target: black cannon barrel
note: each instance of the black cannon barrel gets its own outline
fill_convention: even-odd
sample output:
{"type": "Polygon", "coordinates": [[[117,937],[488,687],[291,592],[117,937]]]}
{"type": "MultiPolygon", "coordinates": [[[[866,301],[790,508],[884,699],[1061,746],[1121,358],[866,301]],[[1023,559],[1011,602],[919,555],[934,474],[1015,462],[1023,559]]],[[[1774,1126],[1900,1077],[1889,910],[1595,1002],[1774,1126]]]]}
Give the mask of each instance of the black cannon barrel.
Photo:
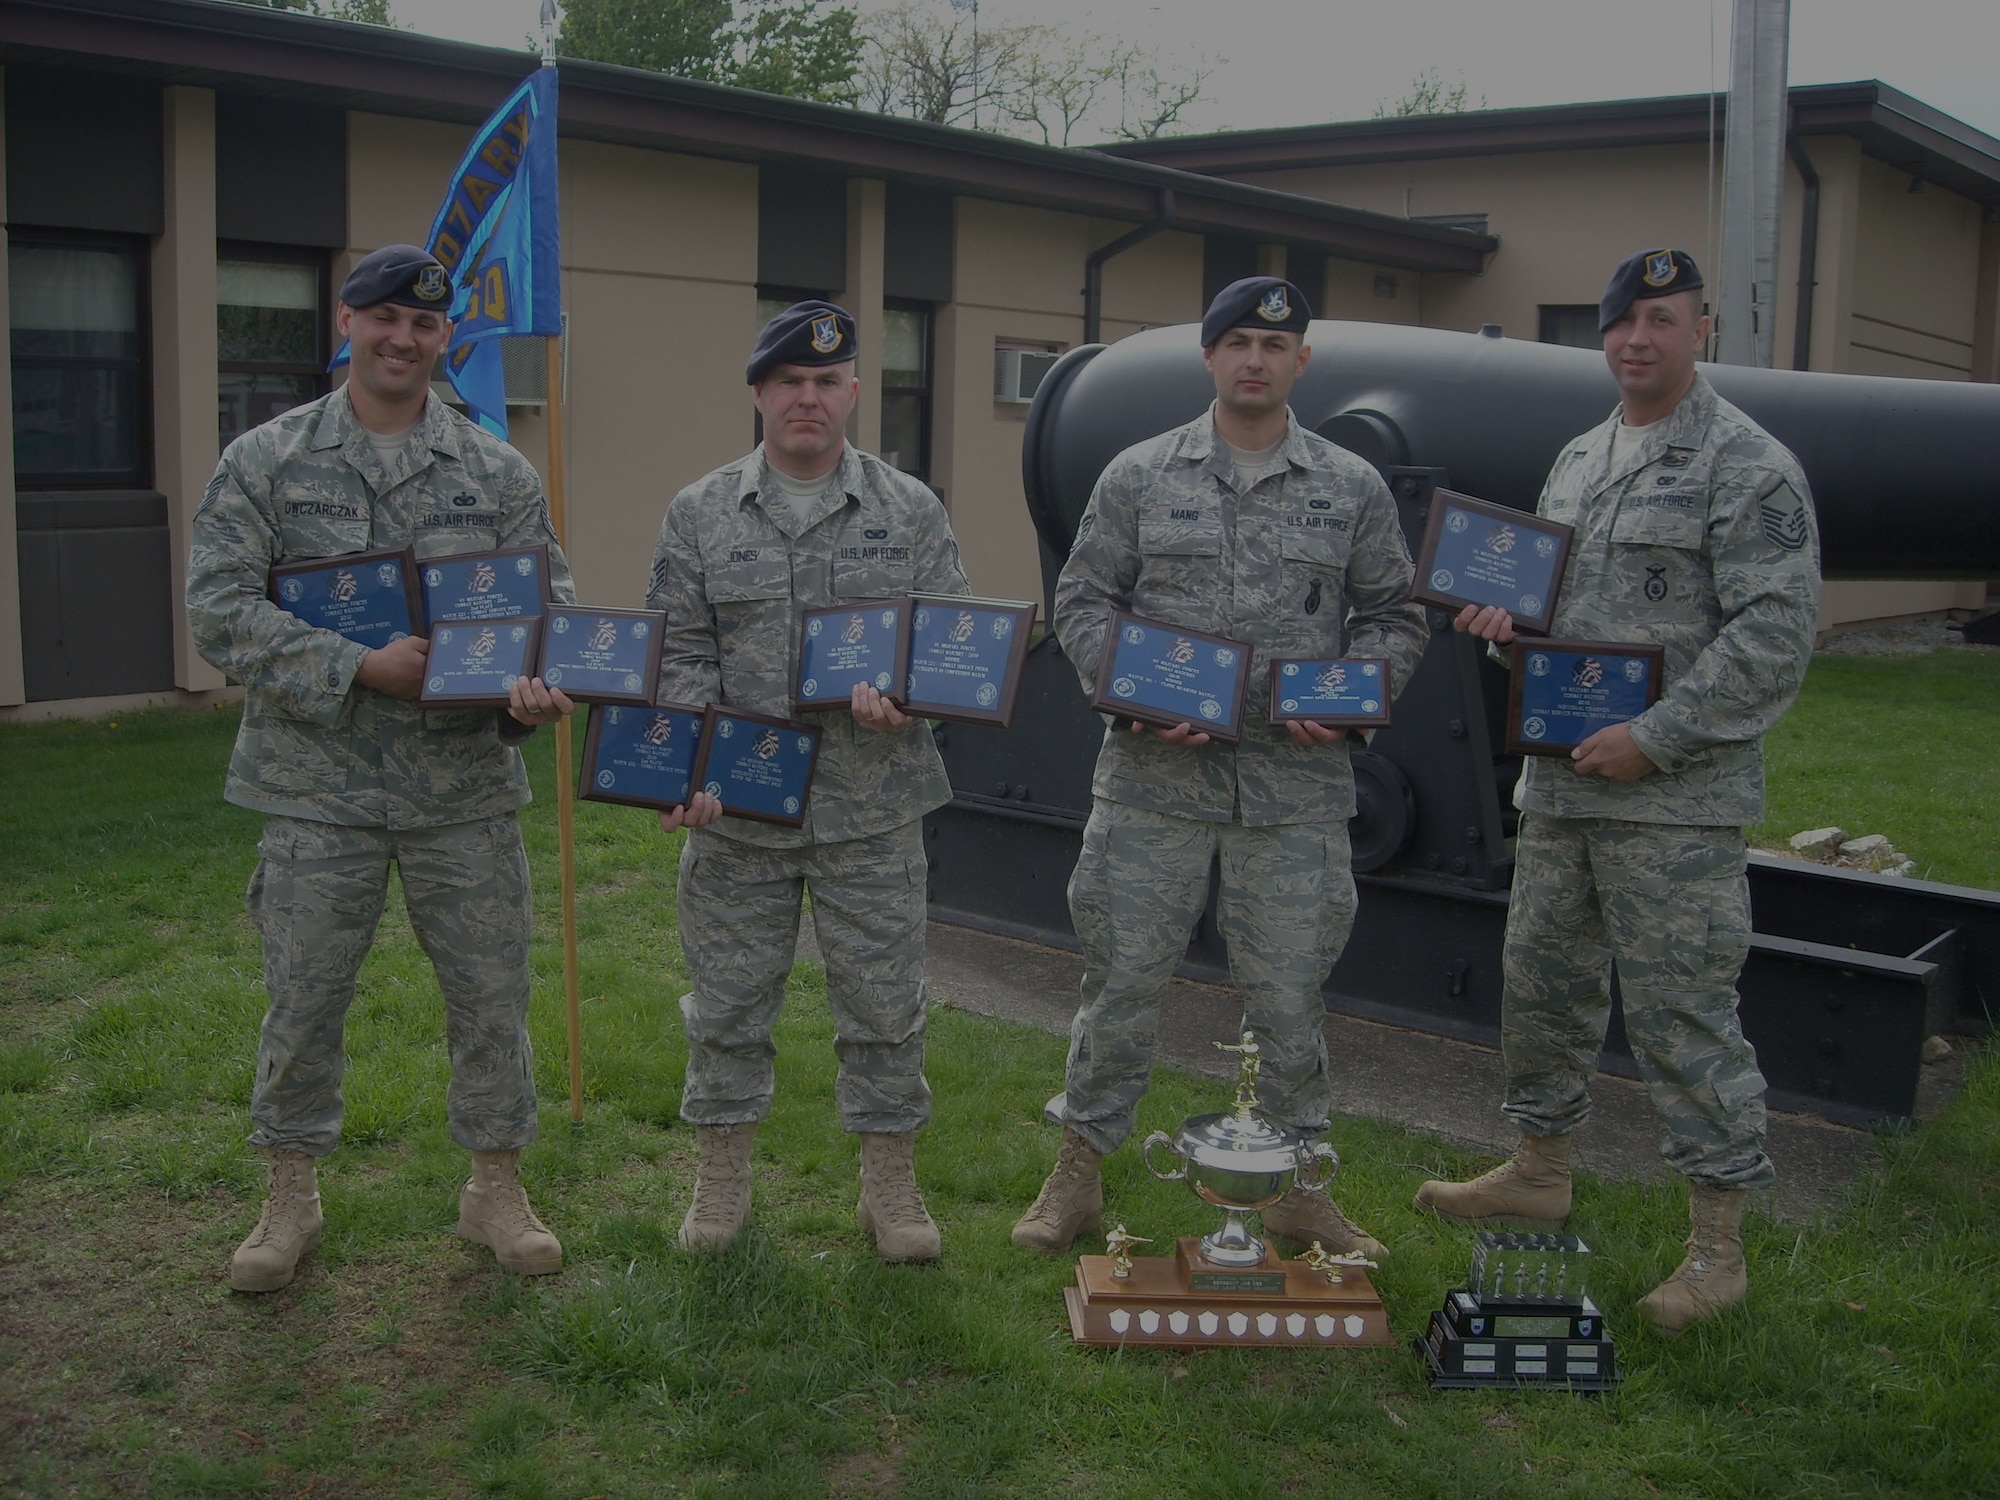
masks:
{"type": "MultiPolygon", "coordinates": [[[[2000,578],[2000,385],[1703,365],[1714,387],[1794,451],[1806,471],[1820,518],[1825,573],[1844,578],[2000,578]]],[[[1601,353],[1477,334],[1368,323],[1319,321],[1311,327],[1312,360],[1291,396],[1299,421],[1377,464],[1442,467],[1451,488],[1531,511],[1560,445],[1601,421],[1618,399],[1601,353]]],[[[1022,454],[1028,503],[1043,540],[1057,557],[1065,556],[1095,480],[1117,451],[1196,416],[1214,396],[1192,324],[1071,351],[1045,378],[1030,414],[1022,454]]]]}

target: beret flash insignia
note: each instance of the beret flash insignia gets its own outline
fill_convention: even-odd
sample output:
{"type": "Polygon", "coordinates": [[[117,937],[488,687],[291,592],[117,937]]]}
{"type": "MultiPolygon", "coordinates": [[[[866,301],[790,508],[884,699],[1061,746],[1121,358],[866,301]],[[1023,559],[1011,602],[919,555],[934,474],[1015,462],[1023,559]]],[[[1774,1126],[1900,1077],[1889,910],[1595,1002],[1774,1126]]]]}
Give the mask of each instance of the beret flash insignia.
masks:
{"type": "Polygon", "coordinates": [[[1670,248],[1648,253],[1641,278],[1647,286],[1657,288],[1671,284],[1675,278],[1676,272],[1673,252],[1670,248]]]}
{"type": "Polygon", "coordinates": [[[811,322],[811,346],[816,353],[827,354],[839,348],[842,338],[837,317],[830,314],[816,317],[811,322]]]}
{"type": "Polygon", "coordinates": [[[440,265],[428,265],[421,268],[412,286],[414,295],[427,302],[441,301],[449,295],[450,287],[445,271],[440,265]]]}
{"type": "Polygon", "coordinates": [[[1257,314],[1267,322],[1276,323],[1284,321],[1292,314],[1285,287],[1279,284],[1265,291],[1258,302],[1257,314]]]}

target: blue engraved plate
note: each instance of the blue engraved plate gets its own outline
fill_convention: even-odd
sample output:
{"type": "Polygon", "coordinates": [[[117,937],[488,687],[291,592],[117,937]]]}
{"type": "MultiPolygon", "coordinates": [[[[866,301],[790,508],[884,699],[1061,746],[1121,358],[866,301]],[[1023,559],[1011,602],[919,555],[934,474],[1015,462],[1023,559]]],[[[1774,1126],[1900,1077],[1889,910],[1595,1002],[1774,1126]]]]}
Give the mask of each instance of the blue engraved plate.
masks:
{"type": "Polygon", "coordinates": [[[1009,603],[1002,608],[972,600],[917,599],[912,617],[905,697],[908,703],[930,714],[955,710],[983,720],[999,720],[1005,715],[1021,648],[1033,617],[1032,606],[1009,603]]]}
{"type": "Polygon", "coordinates": [[[867,683],[888,697],[901,699],[908,600],[888,600],[810,609],[803,612],[795,696],[800,710],[845,706],[856,684],[867,683]]]}
{"type": "Polygon", "coordinates": [[[285,565],[275,571],[271,594],[283,609],[313,626],[328,629],[374,650],[418,632],[417,622],[412,617],[407,574],[408,554],[396,555],[370,554],[305,566],[285,565]]]}
{"type": "Polygon", "coordinates": [[[1433,497],[1434,514],[1419,552],[1415,595],[1437,602],[1500,607],[1520,622],[1539,631],[1551,618],[1566,559],[1571,529],[1524,513],[1440,490],[1433,497]]]}
{"type": "Polygon", "coordinates": [[[450,622],[433,626],[420,701],[427,705],[505,704],[513,681],[532,672],[541,620],[530,617],[486,621],[450,622]]]}
{"type": "Polygon", "coordinates": [[[1117,612],[1114,618],[1093,707],[1115,713],[1125,712],[1170,726],[1184,722],[1221,740],[1239,738],[1242,700],[1250,652],[1247,645],[1117,612]]]}
{"type": "Polygon", "coordinates": [[[428,558],[419,565],[427,620],[435,622],[542,615],[548,596],[546,547],[538,546],[428,558]]]}
{"type": "Polygon", "coordinates": [[[796,826],[803,822],[805,803],[820,739],[815,727],[783,721],[772,721],[711,707],[703,756],[699,766],[700,789],[718,798],[726,813],[796,826]]]}
{"type": "Polygon", "coordinates": [[[1644,712],[1658,696],[1661,652],[1658,647],[1635,647],[1627,651],[1608,645],[1533,641],[1516,644],[1512,691],[1517,701],[1509,710],[1510,738],[1518,752],[1567,751],[1599,730],[1634,718],[1644,712]]]}
{"type": "Polygon", "coordinates": [[[1385,663],[1376,659],[1284,659],[1274,663],[1272,722],[1282,722],[1287,719],[1319,721],[1332,720],[1362,724],[1386,723],[1388,716],[1388,677],[1385,663]]]}
{"type": "Polygon", "coordinates": [[[539,674],[545,683],[578,701],[642,704],[650,702],[656,674],[664,616],[658,612],[599,609],[551,604],[543,617],[543,635],[539,674]]]}
{"type": "Polygon", "coordinates": [[[580,794],[584,799],[619,802],[670,809],[686,803],[690,795],[690,779],[704,721],[702,711],[670,707],[599,705],[593,708],[581,775],[580,794]]]}

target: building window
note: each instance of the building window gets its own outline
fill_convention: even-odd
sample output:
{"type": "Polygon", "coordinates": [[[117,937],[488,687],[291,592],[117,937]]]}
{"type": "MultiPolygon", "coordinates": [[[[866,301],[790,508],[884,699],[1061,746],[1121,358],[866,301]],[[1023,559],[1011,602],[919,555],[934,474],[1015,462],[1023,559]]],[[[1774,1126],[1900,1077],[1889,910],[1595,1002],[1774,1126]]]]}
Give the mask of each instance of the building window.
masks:
{"type": "Polygon", "coordinates": [[[143,272],[140,247],[131,243],[65,241],[15,230],[9,252],[13,402],[16,484],[23,488],[142,487],[149,482],[145,416],[143,272]]]}
{"type": "Polygon", "coordinates": [[[1539,309],[1539,342],[1594,350],[1602,348],[1602,337],[1598,330],[1599,307],[1593,304],[1541,305],[1539,309]]]}
{"type": "Polygon", "coordinates": [[[224,249],[217,263],[217,312],[220,444],[225,447],[240,434],[327,392],[327,318],[324,299],[325,268],[319,258],[258,251],[224,249]]]}
{"type": "Polygon", "coordinates": [[[921,480],[928,480],[931,415],[931,313],[926,303],[885,304],[881,384],[881,458],[892,466],[921,480]]]}

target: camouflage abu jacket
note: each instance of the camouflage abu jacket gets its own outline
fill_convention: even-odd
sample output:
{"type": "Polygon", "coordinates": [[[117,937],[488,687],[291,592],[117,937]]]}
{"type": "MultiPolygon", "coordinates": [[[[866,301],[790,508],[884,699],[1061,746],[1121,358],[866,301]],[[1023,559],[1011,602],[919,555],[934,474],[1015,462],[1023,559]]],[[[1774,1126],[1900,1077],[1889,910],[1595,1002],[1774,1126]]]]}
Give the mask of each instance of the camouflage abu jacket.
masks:
{"type": "Polygon", "coordinates": [[[1520,809],[1549,815],[1735,827],[1760,820],[1765,798],[1760,736],[1784,713],[1802,683],[1814,636],[1820,579],[1817,526],[1806,481],[1793,455],[1697,376],[1689,392],[1615,472],[1606,472],[1619,410],[1560,454],[1539,499],[1539,514],[1577,528],[1550,634],[1558,638],[1657,643],[1667,651],[1662,697],[1630,724],[1633,740],[1660,769],[1631,784],[1576,774],[1563,758],[1529,757],[1515,797],[1520,809]]]}
{"type": "MultiPolygon", "coordinates": [[[[657,701],[699,706],[712,702],[759,713],[794,718],[794,684],[804,608],[924,592],[965,595],[970,591],[943,506],[924,484],[848,445],[827,489],[799,527],[788,497],[775,489],[768,509],[760,496],[767,481],[762,448],[714,471],[675,495],[664,516],[648,590],[648,605],[667,613],[657,701]]],[[[940,756],[924,722],[887,734],[863,729],[845,708],[810,715],[824,733],[801,830],[726,816],[714,829],[743,842],[779,847],[842,841],[894,828],[943,804],[951,794],[940,756]]]]}
{"type": "Polygon", "coordinates": [[[416,828],[490,817],[526,804],[530,795],[519,753],[500,738],[495,709],[427,710],[356,685],[354,677],[368,648],[299,620],[266,598],[267,571],[273,563],[411,545],[419,558],[538,543],[549,546],[552,590],[563,601],[574,599],[569,570],[550,527],[537,474],[524,457],[430,396],[415,438],[387,470],[341,388],[244,434],[228,447],[193,521],[186,608],[197,648],[206,660],[246,685],[245,708],[225,787],[226,800],[260,811],[354,826],[416,828]]]}
{"type": "Polygon", "coordinates": [[[1387,659],[1394,693],[1408,682],[1429,636],[1424,611],[1406,599],[1413,569],[1388,490],[1371,465],[1288,420],[1286,439],[1267,471],[1239,495],[1228,453],[1217,441],[1211,413],[1121,453],[1099,479],[1057,586],[1054,627],[1086,690],[1092,693],[1111,612],[1118,609],[1248,642],[1253,650],[1241,745],[1175,746],[1115,725],[1107,729],[1093,781],[1093,795],[1171,814],[1256,826],[1350,818],[1355,808],[1348,746],[1300,747],[1267,721],[1268,662],[1275,656],[1372,656],[1387,659]]]}

